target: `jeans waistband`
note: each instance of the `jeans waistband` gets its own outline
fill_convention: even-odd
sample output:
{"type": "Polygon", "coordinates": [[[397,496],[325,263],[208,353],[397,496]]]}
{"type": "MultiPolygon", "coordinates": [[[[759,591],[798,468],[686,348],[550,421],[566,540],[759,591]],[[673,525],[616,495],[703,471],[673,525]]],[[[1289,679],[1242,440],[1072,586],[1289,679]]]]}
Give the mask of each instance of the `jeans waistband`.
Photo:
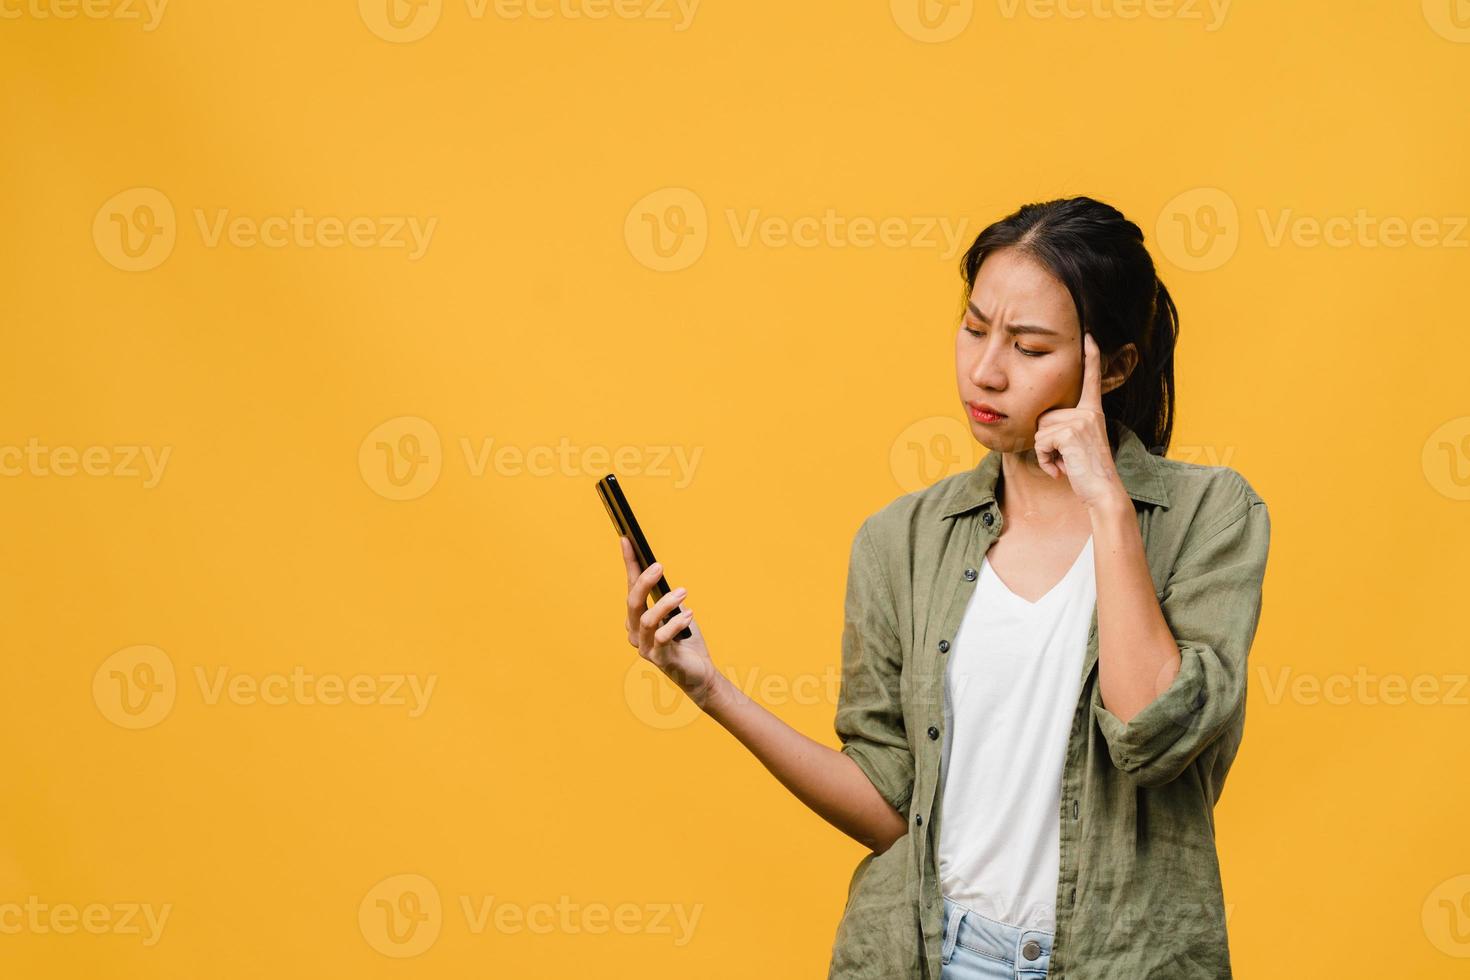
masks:
{"type": "Polygon", "coordinates": [[[945,924],[942,957],[947,963],[957,945],[999,959],[1014,966],[1019,972],[1032,971],[1045,972],[1048,968],[1055,934],[1043,930],[1022,928],[989,918],[945,897],[943,901],[945,924]]]}

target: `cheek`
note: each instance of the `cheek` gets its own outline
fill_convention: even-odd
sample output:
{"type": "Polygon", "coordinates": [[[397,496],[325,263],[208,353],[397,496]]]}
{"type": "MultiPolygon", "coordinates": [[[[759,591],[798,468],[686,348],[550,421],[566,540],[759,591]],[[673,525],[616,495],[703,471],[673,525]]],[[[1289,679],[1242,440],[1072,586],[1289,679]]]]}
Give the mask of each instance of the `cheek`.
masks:
{"type": "Polygon", "coordinates": [[[1065,371],[1049,365],[1036,365],[1031,371],[1025,372],[1023,376],[1012,375],[1012,384],[1018,391],[1023,392],[1027,402],[1033,405],[1036,414],[1064,403],[1068,395],[1068,377],[1065,371]]]}

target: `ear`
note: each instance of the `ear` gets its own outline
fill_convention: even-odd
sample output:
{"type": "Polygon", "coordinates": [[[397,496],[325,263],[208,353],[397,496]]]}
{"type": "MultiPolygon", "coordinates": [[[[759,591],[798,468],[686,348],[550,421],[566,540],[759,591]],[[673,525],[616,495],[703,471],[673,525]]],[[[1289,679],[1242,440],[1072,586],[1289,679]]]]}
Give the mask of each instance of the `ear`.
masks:
{"type": "Polygon", "coordinates": [[[1139,357],[1136,345],[1130,342],[1110,355],[1104,355],[1101,378],[1103,394],[1124,384],[1138,363],[1139,357]]]}

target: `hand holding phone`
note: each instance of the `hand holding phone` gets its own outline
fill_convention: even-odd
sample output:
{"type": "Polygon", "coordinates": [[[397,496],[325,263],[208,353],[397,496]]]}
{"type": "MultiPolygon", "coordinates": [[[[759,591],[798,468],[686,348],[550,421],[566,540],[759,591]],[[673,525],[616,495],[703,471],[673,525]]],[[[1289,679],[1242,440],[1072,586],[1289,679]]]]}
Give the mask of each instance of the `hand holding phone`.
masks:
{"type": "Polygon", "coordinates": [[[654,560],[651,550],[614,475],[610,474],[598,483],[599,494],[619,534],[620,551],[626,566],[629,590],[626,598],[625,621],[629,643],[658,668],[703,709],[722,680],[706,649],[702,632],[692,618],[692,613],[678,610],[677,603],[683,599],[686,590],[669,591],[661,565],[654,560]],[[647,627],[642,623],[649,611],[648,600],[652,591],[661,593],[652,607],[653,618],[647,627]]]}
{"type": "MultiPolygon", "coordinates": [[[[640,572],[648,569],[656,560],[628,501],[615,474],[610,473],[597,482],[598,493],[618,533],[629,540],[640,572]]],[[[651,588],[656,603],[671,592],[664,575],[660,574],[651,588]]],[[[686,626],[674,637],[681,640],[690,639],[693,633],[686,626]]],[[[680,612],[676,607],[676,611],[662,622],[667,622],[680,612]]]]}

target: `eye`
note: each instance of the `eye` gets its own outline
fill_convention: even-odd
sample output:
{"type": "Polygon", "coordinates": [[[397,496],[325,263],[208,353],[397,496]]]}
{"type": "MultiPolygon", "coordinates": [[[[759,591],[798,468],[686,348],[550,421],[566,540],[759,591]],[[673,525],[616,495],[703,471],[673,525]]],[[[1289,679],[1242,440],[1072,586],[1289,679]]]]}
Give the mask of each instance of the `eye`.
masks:
{"type": "MultiPolygon", "coordinates": [[[[1024,355],[1031,357],[1036,357],[1045,356],[1050,351],[1039,351],[1026,349],[1017,344],[1015,346],[1018,351],[1024,355]]],[[[965,329],[970,335],[978,338],[984,336],[984,332],[980,331],[966,325],[965,329]]]]}

